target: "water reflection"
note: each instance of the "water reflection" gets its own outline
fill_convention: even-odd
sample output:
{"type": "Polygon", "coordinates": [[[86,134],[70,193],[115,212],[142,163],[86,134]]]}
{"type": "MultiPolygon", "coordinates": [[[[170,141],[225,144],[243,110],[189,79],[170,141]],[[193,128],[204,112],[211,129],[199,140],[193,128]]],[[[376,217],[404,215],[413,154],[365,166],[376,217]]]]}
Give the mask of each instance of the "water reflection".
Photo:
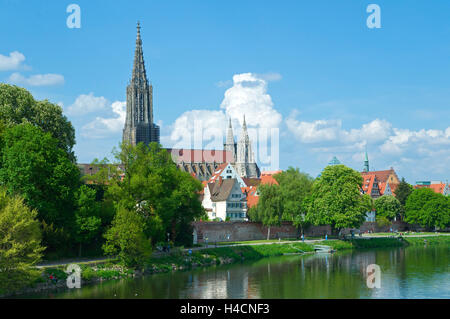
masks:
{"type": "Polygon", "coordinates": [[[450,298],[450,279],[448,253],[449,249],[445,247],[413,247],[405,249],[401,248],[328,254],[321,254],[302,256],[288,256],[261,260],[257,262],[201,269],[193,271],[154,275],[145,278],[125,280],[117,282],[108,282],[95,286],[89,286],[73,291],[30,296],[40,298],[170,298],[215,298],[219,299],[234,298],[399,298],[450,298]],[[366,269],[369,264],[377,264],[382,268],[381,289],[369,289],[366,285],[366,269]]]}

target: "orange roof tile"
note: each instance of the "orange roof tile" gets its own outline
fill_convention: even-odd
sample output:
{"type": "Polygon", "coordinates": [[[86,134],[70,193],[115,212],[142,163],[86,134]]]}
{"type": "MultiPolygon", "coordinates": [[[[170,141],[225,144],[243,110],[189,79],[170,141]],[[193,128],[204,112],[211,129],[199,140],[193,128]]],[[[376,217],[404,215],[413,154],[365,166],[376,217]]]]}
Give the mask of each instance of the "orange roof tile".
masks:
{"type": "Polygon", "coordinates": [[[228,165],[228,163],[224,163],[220,165],[219,165],[211,177],[207,182],[208,183],[212,183],[216,181],[216,180],[225,169],[228,165]]]}
{"type": "Polygon", "coordinates": [[[253,186],[248,186],[250,187],[242,187],[242,192],[247,194],[247,207],[250,208],[256,205],[258,205],[257,204],[259,200],[259,196],[256,195],[257,187],[253,186]]]}
{"type": "Polygon", "coordinates": [[[394,169],[392,168],[388,170],[377,171],[361,172],[361,174],[363,177],[369,175],[374,175],[376,176],[378,181],[382,183],[386,183],[390,175],[394,174],[397,178],[398,180],[398,177],[394,169]]]}
{"type": "Polygon", "coordinates": [[[440,183],[436,184],[431,184],[430,187],[434,192],[442,194],[444,190],[446,184],[444,183],[440,183]]]}

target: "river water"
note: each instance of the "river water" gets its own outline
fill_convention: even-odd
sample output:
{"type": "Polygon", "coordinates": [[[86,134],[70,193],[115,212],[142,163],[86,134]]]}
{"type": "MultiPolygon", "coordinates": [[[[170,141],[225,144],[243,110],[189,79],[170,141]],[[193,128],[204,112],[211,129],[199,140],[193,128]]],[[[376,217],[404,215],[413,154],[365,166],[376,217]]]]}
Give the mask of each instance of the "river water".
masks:
{"type": "Polygon", "coordinates": [[[141,278],[105,282],[100,284],[59,292],[49,292],[27,296],[29,298],[218,298],[222,299],[227,298],[441,298],[450,299],[449,247],[409,247],[405,248],[377,249],[299,256],[287,256],[263,259],[258,261],[198,269],[194,270],[152,275],[141,278]],[[367,288],[367,267],[370,263],[380,265],[381,275],[381,288],[367,288]]]}

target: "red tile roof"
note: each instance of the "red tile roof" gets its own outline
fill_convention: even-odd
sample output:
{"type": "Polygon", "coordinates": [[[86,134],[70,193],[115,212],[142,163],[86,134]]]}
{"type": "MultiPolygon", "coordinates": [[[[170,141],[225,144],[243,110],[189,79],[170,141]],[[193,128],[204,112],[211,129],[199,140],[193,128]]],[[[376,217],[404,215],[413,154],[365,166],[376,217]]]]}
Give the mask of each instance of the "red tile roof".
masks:
{"type": "Polygon", "coordinates": [[[282,170],[279,170],[275,171],[263,171],[261,174],[261,176],[270,175],[274,175],[282,172],[282,170]]]}
{"type": "Polygon", "coordinates": [[[413,187],[417,189],[420,188],[429,188],[433,190],[434,192],[438,193],[443,194],[446,184],[447,183],[434,183],[436,184],[424,185],[416,185],[413,187]]]}
{"type": "Polygon", "coordinates": [[[388,170],[377,171],[361,172],[361,174],[363,177],[367,175],[375,175],[380,183],[386,183],[390,175],[395,175],[398,180],[398,177],[394,169],[392,168],[388,170]]]}
{"type": "Polygon", "coordinates": [[[167,149],[168,152],[172,154],[172,159],[173,157],[174,162],[179,163],[183,162],[187,163],[212,162],[220,163],[233,162],[234,158],[232,152],[223,150],[217,150],[183,149],[167,149]]]}
{"type": "Polygon", "coordinates": [[[228,163],[224,163],[220,165],[216,168],[216,169],[211,177],[208,181],[207,183],[214,183],[222,173],[228,165],[228,163]]]}
{"type": "Polygon", "coordinates": [[[362,187],[365,194],[371,194],[373,188],[373,184],[376,176],[373,174],[367,174],[363,175],[363,182],[362,187]]]}
{"type": "Polygon", "coordinates": [[[253,186],[248,186],[250,187],[243,187],[241,188],[243,192],[247,194],[247,207],[250,208],[256,205],[258,205],[257,204],[259,200],[259,196],[256,195],[257,187],[253,186]]]}

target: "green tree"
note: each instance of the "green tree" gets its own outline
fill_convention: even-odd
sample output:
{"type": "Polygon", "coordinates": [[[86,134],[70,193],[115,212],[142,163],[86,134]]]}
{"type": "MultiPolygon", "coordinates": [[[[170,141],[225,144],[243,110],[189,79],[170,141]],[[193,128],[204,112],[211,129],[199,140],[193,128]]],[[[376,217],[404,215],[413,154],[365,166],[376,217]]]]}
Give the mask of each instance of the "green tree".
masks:
{"type": "Polygon", "coordinates": [[[259,197],[258,204],[250,209],[248,213],[249,218],[253,221],[260,222],[265,226],[268,227],[267,240],[271,239],[270,238],[270,232],[271,226],[276,226],[280,225],[282,221],[283,203],[281,193],[281,189],[279,185],[275,184],[262,184],[258,188],[259,197]]]}
{"type": "Polygon", "coordinates": [[[28,208],[24,203],[23,199],[17,196],[12,196],[8,195],[5,189],[1,188],[0,191],[0,291],[10,291],[21,287],[29,281],[32,273],[31,269],[41,258],[44,249],[41,245],[41,233],[39,223],[36,218],[37,212],[28,208]]]}
{"type": "Polygon", "coordinates": [[[75,239],[79,246],[79,256],[81,256],[82,249],[82,245],[89,243],[96,238],[100,232],[102,221],[100,217],[101,203],[96,201],[96,191],[86,185],[82,185],[76,193],[76,203],[77,209],[75,215],[75,239]]]}
{"type": "Polygon", "coordinates": [[[424,227],[431,229],[435,227],[444,228],[449,225],[450,213],[448,198],[441,194],[435,193],[432,189],[426,188],[422,188],[420,189],[415,189],[407,199],[405,209],[406,207],[406,222],[413,224],[418,224],[424,227]]]}
{"type": "Polygon", "coordinates": [[[49,133],[58,141],[57,145],[67,153],[71,161],[75,162],[75,157],[72,149],[75,143],[75,131],[70,121],[63,115],[63,111],[61,107],[46,100],[42,101],[36,101],[30,93],[26,89],[6,84],[0,84],[0,121],[3,121],[7,126],[11,126],[23,123],[29,123],[40,128],[45,132],[49,133]]]}
{"type": "Polygon", "coordinates": [[[445,196],[441,194],[437,194],[434,198],[426,203],[423,208],[423,213],[422,224],[428,227],[433,227],[441,229],[444,229],[450,226],[450,198],[445,196]]]}
{"type": "Polygon", "coordinates": [[[283,203],[282,208],[282,219],[288,221],[292,221],[294,226],[300,227],[301,231],[306,227],[308,223],[305,217],[306,213],[305,199],[310,195],[314,179],[307,174],[300,172],[298,168],[289,167],[289,169],[273,176],[278,183],[280,187],[281,202],[283,203]]]}
{"type": "Polygon", "coordinates": [[[73,202],[74,193],[79,186],[79,169],[70,160],[67,155],[58,145],[58,141],[48,133],[44,133],[41,129],[28,123],[9,127],[2,135],[3,147],[0,168],[0,184],[4,184],[10,194],[19,194],[23,196],[27,205],[38,211],[39,220],[43,220],[49,225],[54,224],[56,228],[67,227],[73,225],[74,200],[73,202]]]}
{"type": "Polygon", "coordinates": [[[408,196],[412,193],[414,189],[412,185],[408,184],[405,179],[406,178],[402,178],[401,182],[399,184],[396,188],[394,192],[394,193],[396,197],[399,201],[403,207],[405,207],[408,196]]]}
{"type": "Polygon", "coordinates": [[[105,254],[113,256],[118,256],[120,259],[126,266],[135,267],[143,264],[147,258],[151,257],[151,244],[144,231],[145,225],[144,217],[136,212],[128,210],[124,208],[119,208],[110,228],[105,234],[106,242],[103,246],[105,254]]]}
{"type": "Polygon", "coordinates": [[[379,218],[377,217],[383,217],[391,221],[402,213],[402,207],[400,201],[393,196],[391,195],[385,195],[387,196],[382,196],[376,199],[375,202],[375,207],[377,219],[379,218]]]}
{"type": "Polygon", "coordinates": [[[187,245],[192,243],[192,231],[190,225],[192,221],[205,217],[205,212],[201,205],[199,193],[203,188],[202,184],[188,173],[180,171],[172,160],[169,153],[154,142],[148,146],[141,143],[136,146],[126,145],[121,145],[121,151],[115,154],[124,171],[112,170],[106,197],[113,199],[117,206],[122,206],[130,210],[136,211],[143,216],[147,227],[145,229],[147,236],[151,237],[154,243],[167,240],[166,234],[170,233],[170,240],[175,243],[187,245]]]}
{"type": "Polygon", "coordinates": [[[308,201],[308,209],[307,218],[313,225],[331,225],[333,230],[340,230],[347,227],[358,227],[363,223],[368,208],[367,203],[360,191],[361,189],[363,180],[360,173],[343,165],[333,165],[325,168],[320,176],[314,182],[311,195],[308,201]]]}

